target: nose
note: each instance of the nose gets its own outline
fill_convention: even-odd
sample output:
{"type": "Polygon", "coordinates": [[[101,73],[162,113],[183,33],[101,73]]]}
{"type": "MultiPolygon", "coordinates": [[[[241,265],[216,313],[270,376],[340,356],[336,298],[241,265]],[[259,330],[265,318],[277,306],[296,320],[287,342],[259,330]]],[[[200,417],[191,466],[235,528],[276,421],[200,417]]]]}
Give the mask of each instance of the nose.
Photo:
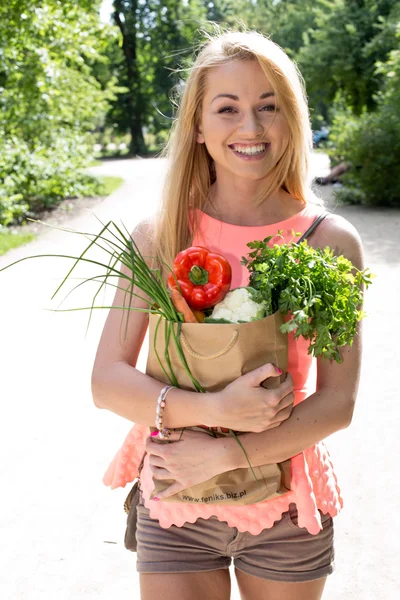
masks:
{"type": "Polygon", "coordinates": [[[243,118],[240,124],[239,128],[241,132],[246,135],[252,135],[256,136],[262,134],[264,127],[258,116],[258,113],[252,110],[248,110],[250,111],[244,112],[243,118]]]}

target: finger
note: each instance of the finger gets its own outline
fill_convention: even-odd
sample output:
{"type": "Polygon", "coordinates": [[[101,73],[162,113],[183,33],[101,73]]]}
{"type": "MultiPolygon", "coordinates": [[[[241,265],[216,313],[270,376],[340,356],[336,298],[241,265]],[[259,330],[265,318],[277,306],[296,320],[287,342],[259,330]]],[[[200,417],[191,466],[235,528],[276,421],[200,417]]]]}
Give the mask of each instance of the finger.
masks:
{"type": "Polygon", "coordinates": [[[164,457],[157,456],[153,454],[150,454],[149,457],[149,465],[152,466],[157,467],[161,467],[165,468],[166,466],[166,462],[164,458],[164,457]]]}
{"type": "Polygon", "coordinates": [[[287,408],[285,407],[292,406],[293,408],[293,404],[295,399],[293,392],[289,392],[286,396],[283,397],[277,405],[277,412],[281,411],[281,410],[287,408]]]}
{"type": "Polygon", "coordinates": [[[273,363],[268,363],[248,373],[247,376],[251,385],[255,387],[260,385],[264,381],[270,377],[277,377],[282,374],[282,370],[276,367],[273,363]]]}
{"type": "Polygon", "coordinates": [[[287,393],[292,392],[294,386],[293,379],[290,373],[287,373],[284,381],[281,385],[282,390],[287,393]]]}
{"type": "Polygon", "coordinates": [[[293,392],[293,382],[292,378],[290,374],[286,374],[288,375],[283,383],[278,385],[278,387],[274,388],[275,398],[277,404],[285,397],[293,392]]]}
{"type": "Polygon", "coordinates": [[[146,451],[149,455],[153,455],[161,457],[165,456],[164,455],[165,449],[167,444],[163,441],[159,440],[160,441],[155,441],[154,437],[148,437],[146,440],[145,445],[146,451]]]}
{"type": "Polygon", "coordinates": [[[147,438],[145,444],[146,450],[149,454],[153,454],[159,456],[164,456],[165,448],[170,442],[175,442],[179,441],[182,435],[182,430],[171,430],[170,429],[171,433],[168,439],[163,439],[159,437],[159,432],[155,431],[147,438]]]}
{"type": "Polygon", "coordinates": [[[170,486],[164,490],[158,493],[157,497],[156,497],[152,499],[154,500],[157,498],[157,500],[161,500],[165,498],[167,498],[177,493],[178,493],[187,487],[188,486],[182,486],[182,484],[176,481],[170,486]]]}
{"type": "Polygon", "coordinates": [[[288,418],[289,418],[291,414],[293,409],[293,405],[289,405],[277,413],[274,420],[279,424],[280,424],[288,418]]]}
{"type": "Polygon", "coordinates": [[[158,467],[150,466],[150,470],[153,478],[159,480],[169,479],[173,479],[172,475],[171,474],[167,469],[158,467]]]}

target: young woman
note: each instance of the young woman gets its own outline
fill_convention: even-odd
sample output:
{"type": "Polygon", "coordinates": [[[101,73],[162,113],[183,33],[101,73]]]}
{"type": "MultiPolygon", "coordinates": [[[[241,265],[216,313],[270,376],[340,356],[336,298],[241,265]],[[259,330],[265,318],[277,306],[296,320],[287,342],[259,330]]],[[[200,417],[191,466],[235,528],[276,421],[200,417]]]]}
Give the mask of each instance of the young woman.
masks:
{"type": "MultiPolygon", "coordinates": [[[[227,600],[230,596],[229,565],[233,557],[242,600],[316,600],[321,598],[327,575],[333,570],[333,518],[342,506],[340,493],[323,439],[350,424],[358,387],[361,339],[359,333],[352,347],[344,348],[342,364],[310,358],[305,341],[289,338],[289,358],[287,379],[274,391],[259,386],[264,379],[278,376],[277,368],[270,363],[237,379],[220,392],[205,394],[199,403],[198,394],[174,388],[169,391],[162,424],[172,431],[169,444],[155,443],[147,428],[154,425],[157,400],[164,385],[134,368],[149,323],[145,313],[132,311],[126,339],[120,340],[121,311],[111,309],[102,334],[93,371],[93,395],[95,404],[133,421],[146,438],[147,455],[141,477],[142,500],[138,512],[138,561],[142,599],[187,600],[227,600]],[[223,426],[245,432],[241,439],[252,465],[280,462],[292,457],[292,492],[256,505],[237,507],[164,503],[163,498],[226,471],[248,465],[234,438],[213,438],[187,429],[180,440],[174,429],[200,424],[223,426]],[[156,499],[150,500],[152,477],[175,482],[156,499]]],[[[178,252],[193,244],[203,245],[228,257],[233,269],[232,288],[247,284],[247,271],[239,262],[248,251],[247,242],[283,231],[284,242],[291,242],[294,232],[305,232],[322,209],[315,203],[309,186],[308,167],[312,138],[303,84],[295,65],[279,47],[258,33],[230,33],[211,39],[200,52],[186,82],[168,149],[169,163],[162,208],[155,222],[139,224],[132,235],[144,254],[156,255],[170,265],[178,252]]],[[[329,246],[363,269],[362,248],[357,231],[345,220],[333,214],[325,218],[308,241],[315,246],[329,246]]],[[[122,306],[124,291],[116,291],[115,306],[122,306]]]]}

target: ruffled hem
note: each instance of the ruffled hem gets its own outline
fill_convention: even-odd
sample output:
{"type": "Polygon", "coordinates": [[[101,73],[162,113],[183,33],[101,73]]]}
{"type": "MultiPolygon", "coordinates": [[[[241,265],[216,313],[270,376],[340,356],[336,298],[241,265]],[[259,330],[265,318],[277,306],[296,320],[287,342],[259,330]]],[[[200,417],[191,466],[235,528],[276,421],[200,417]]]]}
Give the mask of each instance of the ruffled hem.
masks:
{"type": "MultiPolygon", "coordinates": [[[[319,510],[324,514],[328,513],[333,517],[337,515],[343,506],[340,491],[328,451],[324,443],[320,443],[291,458],[291,468],[292,490],[276,498],[260,503],[238,507],[183,503],[155,502],[149,499],[154,486],[146,457],[141,475],[141,486],[143,494],[144,505],[149,509],[151,517],[158,520],[162,528],[169,528],[172,524],[181,527],[187,522],[193,523],[199,518],[207,519],[213,516],[242,532],[249,532],[256,536],[264,529],[272,527],[288,509],[291,502],[296,503],[298,511],[298,525],[304,527],[312,534],[316,535],[322,528],[319,510]]],[[[110,465],[103,479],[104,484],[112,488],[123,487],[138,476],[138,468],[145,450],[145,442],[151,430],[147,427],[135,424],[110,465]]]]}
{"type": "Polygon", "coordinates": [[[127,483],[134,481],[138,476],[138,469],[145,451],[145,443],[147,438],[150,434],[150,428],[143,425],[134,424],[108,468],[103,478],[103,483],[113,489],[120,487],[125,487],[127,483]]]}

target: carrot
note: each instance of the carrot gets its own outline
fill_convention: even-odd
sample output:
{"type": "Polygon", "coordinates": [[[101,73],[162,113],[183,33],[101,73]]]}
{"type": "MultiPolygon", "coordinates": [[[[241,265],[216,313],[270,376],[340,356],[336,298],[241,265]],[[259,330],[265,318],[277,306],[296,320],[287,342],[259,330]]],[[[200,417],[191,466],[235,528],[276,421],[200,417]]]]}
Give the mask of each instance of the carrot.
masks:
{"type": "Polygon", "coordinates": [[[177,311],[183,314],[185,324],[186,323],[196,323],[198,322],[193,312],[184,298],[179,291],[178,287],[172,287],[171,290],[171,299],[174,306],[177,311]]]}
{"type": "Polygon", "coordinates": [[[197,310],[193,310],[193,314],[194,314],[198,322],[202,323],[204,320],[206,316],[204,312],[197,310]]]}

